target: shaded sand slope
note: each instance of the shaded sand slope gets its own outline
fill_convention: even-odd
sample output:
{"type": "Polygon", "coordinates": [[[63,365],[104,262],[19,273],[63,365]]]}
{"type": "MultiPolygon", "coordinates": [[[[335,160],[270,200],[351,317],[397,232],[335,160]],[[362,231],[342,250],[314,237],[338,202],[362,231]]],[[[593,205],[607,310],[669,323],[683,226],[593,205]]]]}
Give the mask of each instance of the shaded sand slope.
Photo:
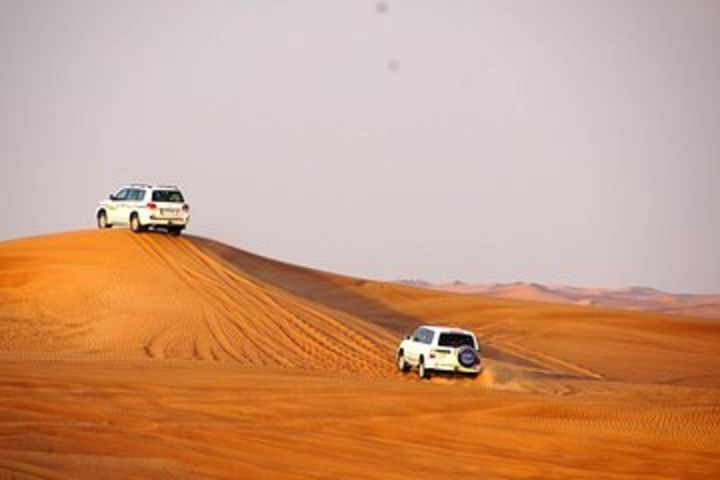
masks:
{"type": "Polygon", "coordinates": [[[0,243],[0,289],[3,327],[0,331],[0,349],[52,352],[83,352],[115,355],[232,360],[245,365],[293,366],[326,371],[360,371],[370,374],[387,374],[391,369],[387,361],[392,337],[382,329],[347,315],[328,314],[327,310],[290,293],[261,283],[251,275],[228,267],[205,254],[188,240],[159,234],[136,235],[120,230],[81,232],[0,243]]]}
{"type": "Polygon", "coordinates": [[[395,340],[398,334],[407,332],[423,320],[415,316],[402,312],[404,305],[428,298],[438,298],[436,293],[404,286],[351,277],[290,264],[247,252],[216,241],[198,237],[188,237],[202,250],[234,268],[251,276],[264,283],[289,292],[330,309],[337,313],[343,313],[368,320],[393,332],[395,340]]]}
{"type": "Polygon", "coordinates": [[[579,306],[496,299],[479,296],[471,296],[359,279],[298,267],[262,257],[209,240],[194,238],[195,243],[237,269],[278,288],[289,291],[333,310],[369,320],[394,332],[397,336],[419,323],[439,323],[457,325],[475,330],[480,336],[487,355],[501,361],[532,366],[557,375],[639,381],[692,383],[720,385],[720,323],[708,320],[579,306]]]}

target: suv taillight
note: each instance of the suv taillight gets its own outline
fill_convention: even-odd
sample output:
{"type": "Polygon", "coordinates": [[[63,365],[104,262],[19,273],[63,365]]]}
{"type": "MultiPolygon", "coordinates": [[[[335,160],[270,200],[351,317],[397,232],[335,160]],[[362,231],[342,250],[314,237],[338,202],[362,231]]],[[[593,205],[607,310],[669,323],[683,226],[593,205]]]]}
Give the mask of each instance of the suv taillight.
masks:
{"type": "Polygon", "coordinates": [[[150,209],[156,209],[157,207],[157,205],[155,203],[151,202],[146,204],[146,207],[150,209]]]}
{"type": "Polygon", "coordinates": [[[189,205],[185,204],[182,208],[183,212],[188,213],[190,209],[189,205]]]}

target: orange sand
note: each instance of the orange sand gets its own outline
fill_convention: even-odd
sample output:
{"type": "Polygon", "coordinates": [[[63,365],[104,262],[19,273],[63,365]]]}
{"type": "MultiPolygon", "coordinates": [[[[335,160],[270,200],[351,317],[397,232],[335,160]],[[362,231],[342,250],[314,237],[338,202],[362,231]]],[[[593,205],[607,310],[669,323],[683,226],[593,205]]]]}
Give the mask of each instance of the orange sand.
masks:
{"type": "Polygon", "coordinates": [[[714,320],[546,303],[522,302],[429,290],[357,279],[301,268],[249,254],[209,240],[112,230],[76,232],[0,243],[0,478],[427,478],[464,474],[476,478],[710,478],[720,476],[720,323],[714,320]],[[487,371],[476,381],[438,378],[426,383],[394,371],[393,348],[401,335],[418,323],[446,323],[473,329],[484,344],[487,371]]]}

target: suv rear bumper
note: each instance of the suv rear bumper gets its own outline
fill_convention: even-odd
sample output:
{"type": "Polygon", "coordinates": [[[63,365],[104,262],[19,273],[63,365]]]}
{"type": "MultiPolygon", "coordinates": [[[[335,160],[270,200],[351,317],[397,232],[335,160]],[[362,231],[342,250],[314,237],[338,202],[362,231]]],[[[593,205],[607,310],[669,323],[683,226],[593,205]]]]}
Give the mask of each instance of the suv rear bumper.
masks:
{"type": "Polygon", "coordinates": [[[189,222],[189,216],[169,217],[158,216],[146,210],[144,211],[139,211],[140,222],[144,226],[170,226],[185,227],[189,222]]]}
{"type": "Polygon", "coordinates": [[[482,365],[475,369],[469,369],[460,367],[457,369],[448,369],[447,367],[439,368],[427,368],[427,371],[433,375],[442,376],[464,376],[474,378],[476,378],[481,375],[484,369],[482,365]]]}
{"type": "Polygon", "coordinates": [[[475,366],[469,368],[463,366],[458,363],[449,364],[449,363],[438,364],[437,362],[427,361],[425,365],[428,370],[440,372],[455,373],[476,374],[482,371],[483,367],[479,361],[475,366]]]}
{"type": "Polygon", "coordinates": [[[429,366],[425,367],[430,370],[442,372],[459,373],[468,373],[470,374],[475,373],[479,373],[484,368],[480,365],[476,365],[478,366],[472,368],[468,368],[460,366],[451,366],[444,365],[440,366],[429,366]]]}
{"type": "Polygon", "coordinates": [[[189,223],[185,219],[173,218],[168,219],[166,218],[153,218],[151,217],[146,224],[151,225],[172,225],[183,226],[189,223]]]}

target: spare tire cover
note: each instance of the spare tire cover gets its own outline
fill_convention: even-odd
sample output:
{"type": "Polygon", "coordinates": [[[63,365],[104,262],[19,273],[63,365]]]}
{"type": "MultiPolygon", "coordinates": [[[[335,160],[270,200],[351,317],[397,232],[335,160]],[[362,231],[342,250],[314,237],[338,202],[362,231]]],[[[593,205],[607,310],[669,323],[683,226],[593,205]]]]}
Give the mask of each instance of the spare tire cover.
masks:
{"type": "Polygon", "coordinates": [[[468,368],[473,367],[478,361],[478,356],[475,350],[469,346],[465,346],[460,349],[458,353],[458,361],[461,366],[468,368]]]}

